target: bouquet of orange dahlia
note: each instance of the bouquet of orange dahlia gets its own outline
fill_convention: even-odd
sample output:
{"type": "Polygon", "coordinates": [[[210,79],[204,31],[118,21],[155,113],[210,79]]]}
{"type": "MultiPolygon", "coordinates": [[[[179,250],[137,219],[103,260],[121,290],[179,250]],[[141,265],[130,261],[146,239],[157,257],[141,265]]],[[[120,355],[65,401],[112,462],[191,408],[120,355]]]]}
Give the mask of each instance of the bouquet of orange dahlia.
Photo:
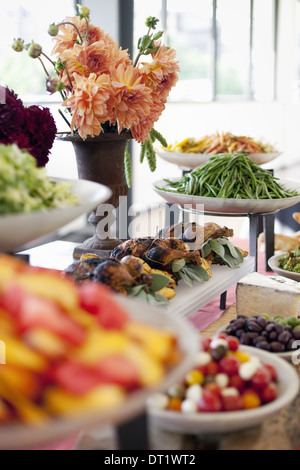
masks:
{"type": "MultiPolygon", "coordinates": [[[[77,133],[85,140],[88,136],[93,137],[103,132],[115,132],[130,131],[132,138],[141,144],[141,162],[146,154],[151,171],[155,170],[156,165],[153,143],[157,138],[163,146],[167,146],[165,139],[152,127],[163,111],[171,88],[177,83],[179,67],[174,49],[170,49],[161,43],[162,31],[155,32],[158,19],[149,16],[145,23],[149,30],[138,42],[138,55],[134,63],[130,57],[128,51],[121,48],[110,35],[90,22],[90,12],[88,8],[79,6],[79,13],[74,17],[68,17],[58,24],[51,24],[48,31],[55,43],[52,52],[54,60],[47,56],[40,45],[33,42],[25,45],[22,39],[14,40],[13,49],[19,52],[26,49],[31,57],[39,59],[47,75],[47,90],[51,93],[60,92],[64,106],[71,116],[70,122],[61,111],[61,113],[70,126],[72,133],[77,133]],[[51,61],[55,74],[50,76],[44,63],[44,59],[51,61]],[[148,56],[149,61],[143,61],[143,56],[148,56]]],[[[125,164],[128,179],[130,160],[127,147],[125,154],[125,164]]]]}

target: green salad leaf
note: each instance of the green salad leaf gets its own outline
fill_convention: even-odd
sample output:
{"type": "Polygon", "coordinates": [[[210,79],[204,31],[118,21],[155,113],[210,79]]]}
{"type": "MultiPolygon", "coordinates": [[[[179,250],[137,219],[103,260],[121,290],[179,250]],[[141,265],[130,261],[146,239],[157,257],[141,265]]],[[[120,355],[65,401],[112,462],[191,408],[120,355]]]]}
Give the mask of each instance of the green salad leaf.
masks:
{"type": "Polygon", "coordinates": [[[35,211],[43,211],[51,209],[63,208],[75,205],[79,203],[76,195],[72,194],[70,184],[66,182],[60,183],[54,182],[48,177],[44,168],[38,168],[36,165],[36,160],[28,151],[22,150],[15,144],[9,145],[0,144],[0,215],[16,213],[29,213],[35,211]]]}

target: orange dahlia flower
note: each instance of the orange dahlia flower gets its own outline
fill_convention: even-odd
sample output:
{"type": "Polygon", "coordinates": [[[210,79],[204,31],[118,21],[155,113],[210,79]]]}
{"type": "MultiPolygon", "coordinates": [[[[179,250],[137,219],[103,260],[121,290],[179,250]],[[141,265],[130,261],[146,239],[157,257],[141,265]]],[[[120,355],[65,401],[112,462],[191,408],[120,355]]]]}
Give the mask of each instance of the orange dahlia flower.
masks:
{"type": "Polygon", "coordinates": [[[113,92],[115,101],[112,118],[111,119],[111,124],[117,124],[119,133],[122,129],[124,127],[128,129],[142,121],[151,114],[151,90],[145,84],[141,83],[142,77],[137,69],[131,65],[127,66],[121,64],[115,69],[111,71],[113,92]]]}
{"type": "Polygon", "coordinates": [[[52,39],[56,43],[52,51],[52,54],[59,54],[65,50],[72,48],[77,41],[77,32],[73,25],[69,24],[72,23],[77,27],[80,32],[82,32],[85,26],[85,31],[87,26],[85,20],[76,16],[74,17],[66,17],[64,21],[68,22],[68,24],[63,24],[59,26],[59,34],[52,39]]]}
{"type": "Polygon", "coordinates": [[[77,28],[81,35],[86,41],[90,45],[96,43],[94,42],[102,41],[106,44],[112,45],[115,43],[114,39],[100,28],[91,24],[90,23],[90,19],[88,19],[88,34],[86,37],[87,29],[87,21],[83,18],[81,19],[77,16],[73,17],[66,17],[64,21],[68,24],[61,24],[59,27],[59,34],[52,39],[56,42],[51,54],[60,54],[67,49],[71,49],[77,42],[78,37],[76,28],[71,24],[68,23],[73,23],[77,28]]]}
{"type": "Polygon", "coordinates": [[[99,78],[93,72],[87,78],[74,73],[74,78],[76,85],[73,95],[71,97],[64,101],[63,105],[71,109],[72,115],[71,128],[73,133],[75,127],[76,127],[80,136],[85,140],[88,135],[92,137],[96,135],[99,135],[102,130],[101,124],[105,122],[109,119],[111,110],[111,102],[112,92],[109,75],[103,73],[99,78]]]}
{"type": "Polygon", "coordinates": [[[158,52],[152,55],[152,61],[149,63],[141,63],[142,67],[140,69],[140,73],[143,75],[145,84],[154,90],[167,80],[169,76],[172,76],[172,81],[170,78],[170,84],[175,82],[175,78],[180,70],[178,62],[176,59],[176,53],[174,49],[169,49],[164,45],[160,45],[160,43],[156,41],[155,46],[159,46],[158,52]]]}

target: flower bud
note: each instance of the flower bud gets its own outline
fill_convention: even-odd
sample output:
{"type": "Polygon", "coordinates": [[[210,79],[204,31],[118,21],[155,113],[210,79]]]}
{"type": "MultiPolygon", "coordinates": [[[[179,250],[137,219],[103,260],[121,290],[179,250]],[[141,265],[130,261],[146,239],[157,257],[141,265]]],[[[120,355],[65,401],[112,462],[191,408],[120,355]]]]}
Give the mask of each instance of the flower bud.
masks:
{"type": "Polygon", "coordinates": [[[77,4],[78,9],[79,13],[79,15],[83,18],[89,18],[90,13],[90,9],[87,7],[83,6],[79,4],[77,4]]]}
{"type": "Polygon", "coordinates": [[[46,88],[49,93],[52,94],[58,91],[59,91],[61,82],[60,82],[59,78],[55,77],[47,77],[46,82],[46,88]]]}
{"type": "Polygon", "coordinates": [[[145,25],[150,28],[155,29],[156,29],[156,26],[159,21],[160,20],[154,17],[149,16],[149,17],[146,18],[145,25]]]}
{"type": "Polygon", "coordinates": [[[49,25],[48,32],[49,35],[54,37],[55,36],[58,34],[59,30],[59,29],[58,25],[57,25],[53,23],[54,24],[49,25]]]}
{"type": "Polygon", "coordinates": [[[17,52],[22,52],[24,48],[24,40],[23,40],[20,38],[16,39],[14,39],[14,41],[12,45],[13,50],[17,52]]]}
{"type": "Polygon", "coordinates": [[[35,58],[41,57],[40,56],[42,52],[42,47],[40,45],[33,42],[32,42],[29,47],[28,49],[28,53],[30,57],[35,58]]]}

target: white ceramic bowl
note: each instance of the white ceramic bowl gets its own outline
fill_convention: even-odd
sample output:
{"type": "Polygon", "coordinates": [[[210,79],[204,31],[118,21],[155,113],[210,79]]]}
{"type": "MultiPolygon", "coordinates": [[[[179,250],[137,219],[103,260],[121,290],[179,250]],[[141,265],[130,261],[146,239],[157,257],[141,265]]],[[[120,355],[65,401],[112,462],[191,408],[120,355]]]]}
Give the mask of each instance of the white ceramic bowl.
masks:
{"type": "Polygon", "coordinates": [[[51,419],[46,424],[32,425],[0,425],[0,449],[22,449],[30,447],[37,447],[56,442],[65,437],[75,435],[81,431],[90,429],[94,427],[115,426],[127,421],[144,411],[146,406],[146,400],[150,394],[164,389],[175,382],[180,381],[192,366],[194,357],[199,348],[199,335],[191,323],[184,319],[174,318],[170,315],[143,302],[121,296],[116,296],[118,300],[127,310],[131,318],[147,324],[172,331],[178,339],[178,344],[182,352],[182,358],[179,364],[168,372],[161,382],[154,387],[140,390],[129,395],[123,404],[114,408],[110,408],[106,412],[94,410],[88,413],[74,415],[67,418],[51,419]]]}
{"type": "Polygon", "coordinates": [[[292,366],[282,359],[273,354],[253,348],[242,346],[241,350],[259,358],[265,363],[275,366],[278,374],[279,384],[279,394],[277,399],[256,409],[227,412],[206,413],[202,412],[190,414],[186,414],[165,410],[149,410],[150,419],[159,427],[172,432],[177,432],[187,434],[216,434],[232,432],[249,428],[262,424],[264,420],[274,415],[287,406],[296,398],[299,390],[299,379],[297,374],[292,366]]]}
{"type": "Polygon", "coordinates": [[[0,216],[0,251],[5,252],[15,252],[30,242],[54,232],[88,212],[92,210],[109,199],[111,195],[111,190],[105,186],[94,182],[83,180],[66,180],[55,178],[54,181],[70,183],[72,192],[78,197],[80,203],[71,207],[36,212],[5,215],[0,216]]]}
{"type": "MultiPolygon", "coordinates": [[[[186,208],[201,212],[205,211],[215,213],[239,214],[260,213],[265,213],[277,211],[286,208],[290,207],[300,202],[300,187],[300,183],[281,179],[277,182],[287,188],[287,189],[296,190],[299,195],[294,197],[278,199],[234,199],[194,196],[173,192],[174,190],[168,186],[167,182],[163,180],[158,181],[153,184],[153,189],[164,199],[168,202],[173,204],[177,204],[186,208]],[[170,188],[170,191],[156,188],[170,188]]],[[[179,178],[170,178],[171,181],[175,181],[179,178]]]]}
{"type": "MultiPolygon", "coordinates": [[[[172,152],[164,150],[156,150],[157,155],[164,160],[177,166],[185,170],[194,169],[203,164],[207,162],[214,155],[210,154],[192,153],[186,153],[172,152]]],[[[261,165],[269,162],[273,160],[279,156],[282,152],[275,152],[271,153],[265,153],[251,154],[247,155],[249,159],[261,165]]]]}
{"type": "Polygon", "coordinates": [[[279,259],[287,253],[281,253],[283,254],[271,256],[268,261],[269,267],[277,274],[284,277],[300,282],[300,273],[291,272],[280,268],[279,263],[279,259]]]}

